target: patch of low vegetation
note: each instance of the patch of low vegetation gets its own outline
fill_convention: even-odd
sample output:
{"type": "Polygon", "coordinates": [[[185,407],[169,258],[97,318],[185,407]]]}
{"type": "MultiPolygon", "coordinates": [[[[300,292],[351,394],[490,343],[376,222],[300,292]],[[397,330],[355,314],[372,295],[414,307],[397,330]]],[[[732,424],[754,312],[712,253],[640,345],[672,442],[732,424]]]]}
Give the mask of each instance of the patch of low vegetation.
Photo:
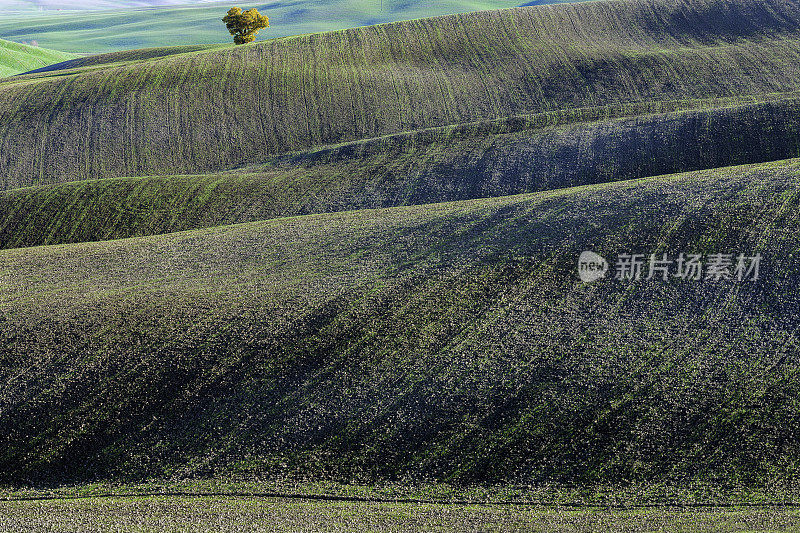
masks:
{"type": "Polygon", "coordinates": [[[552,509],[523,506],[500,507],[476,505],[419,504],[396,502],[322,502],[266,498],[152,496],[139,498],[96,498],[62,501],[0,502],[0,527],[11,533],[30,531],[32,527],[47,530],[56,525],[61,529],[78,533],[124,528],[143,532],[190,531],[238,532],[244,529],[250,531],[291,531],[299,529],[310,532],[417,531],[474,531],[581,532],[602,529],[637,533],[658,530],[705,532],[750,530],[767,531],[784,531],[800,528],[800,512],[794,509],[773,508],[718,508],[688,509],[677,507],[658,509],[561,508],[552,509]]]}

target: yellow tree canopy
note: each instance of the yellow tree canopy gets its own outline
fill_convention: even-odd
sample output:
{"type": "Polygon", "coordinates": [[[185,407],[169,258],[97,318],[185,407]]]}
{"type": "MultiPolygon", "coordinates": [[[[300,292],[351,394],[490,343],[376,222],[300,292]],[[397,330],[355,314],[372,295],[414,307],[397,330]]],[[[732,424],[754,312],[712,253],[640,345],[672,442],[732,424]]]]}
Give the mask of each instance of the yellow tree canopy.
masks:
{"type": "Polygon", "coordinates": [[[269,20],[267,16],[261,14],[254,8],[243,12],[241,8],[237,7],[233,7],[228,11],[226,16],[222,19],[231,35],[233,35],[235,44],[245,44],[254,41],[260,29],[269,27],[269,20]]]}

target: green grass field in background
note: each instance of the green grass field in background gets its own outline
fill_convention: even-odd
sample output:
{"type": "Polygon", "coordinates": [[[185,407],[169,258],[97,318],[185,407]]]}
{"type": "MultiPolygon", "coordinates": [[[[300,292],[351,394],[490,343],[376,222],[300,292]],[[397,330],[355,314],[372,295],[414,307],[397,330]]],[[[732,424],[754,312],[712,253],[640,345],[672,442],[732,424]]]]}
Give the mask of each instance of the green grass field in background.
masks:
{"type": "MultiPolygon", "coordinates": [[[[43,46],[79,53],[101,53],[140,48],[233,42],[220,19],[231,6],[239,4],[229,2],[208,5],[103,11],[81,11],[58,13],[47,12],[5,17],[0,23],[0,37],[20,42],[35,39],[43,46]]],[[[255,7],[270,18],[270,27],[261,31],[257,39],[262,40],[270,38],[342,29],[387,22],[482,10],[512,7],[519,4],[519,0],[438,0],[431,2],[388,0],[313,0],[300,0],[288,2],[241,4],[242,7],[255,7]]]]}
{"type": "Polygon", "coordinates": [[[0,78],[40,68],[49,65],[71,59],[77,56],[73,54],[31,46],[24,45],[8,41],[0,40],[0,78]]]}

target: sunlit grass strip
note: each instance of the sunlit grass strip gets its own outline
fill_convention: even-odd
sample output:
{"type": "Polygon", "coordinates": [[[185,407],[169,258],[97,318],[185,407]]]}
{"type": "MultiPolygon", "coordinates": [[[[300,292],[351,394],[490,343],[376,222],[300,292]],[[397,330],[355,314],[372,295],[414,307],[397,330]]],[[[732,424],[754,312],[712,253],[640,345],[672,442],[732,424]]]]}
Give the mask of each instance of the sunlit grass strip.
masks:
{"type": "Polygon", "coordinates": [[[4,40],[0,40],[0,78],[2,78],[71,59],[76,57],[76,55],[37,47],[29,46],[4,40]]]}

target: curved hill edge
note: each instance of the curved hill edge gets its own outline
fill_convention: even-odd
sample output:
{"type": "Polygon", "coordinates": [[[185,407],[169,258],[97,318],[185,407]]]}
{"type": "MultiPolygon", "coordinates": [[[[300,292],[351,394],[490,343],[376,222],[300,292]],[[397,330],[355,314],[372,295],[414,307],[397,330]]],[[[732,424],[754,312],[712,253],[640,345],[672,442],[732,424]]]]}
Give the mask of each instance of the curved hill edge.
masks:
{"type": "Polygon", "coordinates": [[[15,79],[23,80],[40,78],[42,74],[57,73],[61,75],[76,74],[87,68],[99,68],[107,66],[119,66],[126,64],[169,56],[192,53],[226,47],[230,45],[219,44],[221,45],[191,45],[150,48],[90,55],[78,57],[18,74],[15,79]]]}
{"type": "Polygon", "coordinates": [[[35,67],[40,67],[67,59],[77,57],[76,54],[67,53],[13,42],[0,39],[0,84],[4,81],[7,76],[15,75],[35,67]]]}

